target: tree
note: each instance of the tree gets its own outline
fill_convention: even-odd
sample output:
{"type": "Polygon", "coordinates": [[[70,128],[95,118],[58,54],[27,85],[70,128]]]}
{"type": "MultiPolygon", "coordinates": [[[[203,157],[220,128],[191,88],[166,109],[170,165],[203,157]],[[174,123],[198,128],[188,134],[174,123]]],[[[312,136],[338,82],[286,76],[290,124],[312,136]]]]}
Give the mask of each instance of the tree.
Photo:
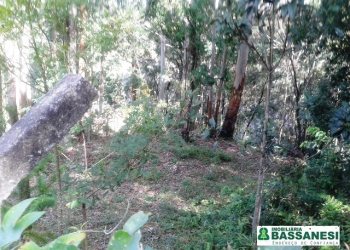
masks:
{"type": "Polygon", "coordinates": [[[239,109],[241,103],[241,99],[246,79],[246,69],[248,60],[249,48],[250,37],[252,32],[252,26],[254,17],[257,11],[259,1],[251,0],[247,2],[246,8],[245,15],[242,22],[240,26],[244,35],[244,38],[239,46],[238,54],[235,72],[235,76],[232,93],[231,94],[224,121],[221,129],[220,136],[226,138],[233,138],[234,128],[236,122],[239,109]]]}

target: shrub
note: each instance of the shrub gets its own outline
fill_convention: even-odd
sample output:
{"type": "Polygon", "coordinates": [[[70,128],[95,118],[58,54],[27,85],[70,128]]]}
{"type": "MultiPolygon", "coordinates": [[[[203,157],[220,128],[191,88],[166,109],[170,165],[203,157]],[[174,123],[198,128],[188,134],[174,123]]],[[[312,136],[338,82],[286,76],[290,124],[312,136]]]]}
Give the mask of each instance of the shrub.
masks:
{"type": "Polygon", "coordinates": [[[341,235],[341,241],[344,242],[349,242],[350,240],[350,206],[345,204],[341,201],[333,197],[329,196],[327,196],[326,201],[320,211],[320,219],[318,224],[321,225],[340,225],[341,229],[340,231],[341,235]]]}
{"type": "Polygon", "coordinates": [[[187,145],[180,147],[176,147],[174,148],[174,152],[176,156],[182,159],[195,159],[211,163],[216,163],[232,161],[233,160],[232,156],[231,156],[220,150],[217,150],[201,147],[189,145],[187,145]]]}

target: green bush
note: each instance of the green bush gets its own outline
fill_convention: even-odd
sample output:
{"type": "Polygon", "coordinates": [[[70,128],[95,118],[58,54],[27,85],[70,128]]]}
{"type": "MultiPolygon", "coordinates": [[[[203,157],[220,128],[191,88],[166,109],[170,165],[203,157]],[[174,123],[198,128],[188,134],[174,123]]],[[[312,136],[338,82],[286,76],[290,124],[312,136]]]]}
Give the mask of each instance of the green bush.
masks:
{"type": "Polygon", "coordinates": [[[228,162],[233,160],[233,157],[220,150],[216,150],[198,146],[187,145],[180,147],[176,147],[174,148],[174,152],[176,156],[182,159],[194,159],[204,161],[202,162],[215,163],[228,162]]]}
{"type": "Polygon", "coordinates": [[[129,109],[128,116],[125,122],[124,130],[129,134],[157,135],[163,134],[166,130],[166,126],[165,115],[163,111],[155,105],[151,99],[146,98],[135,101],[129,109]]]}
{"type": "Polygon", "coordinates": [[[350,240],[350,205],[345,205],[342,201],[338,200],[333,197],[329,196],[327,196],[326,201],[320,211],[320,219],[318,223],[320,225],[338,225],[342,228],[340,228],[341,240],[343,242],[349,242],[350,240]]]}

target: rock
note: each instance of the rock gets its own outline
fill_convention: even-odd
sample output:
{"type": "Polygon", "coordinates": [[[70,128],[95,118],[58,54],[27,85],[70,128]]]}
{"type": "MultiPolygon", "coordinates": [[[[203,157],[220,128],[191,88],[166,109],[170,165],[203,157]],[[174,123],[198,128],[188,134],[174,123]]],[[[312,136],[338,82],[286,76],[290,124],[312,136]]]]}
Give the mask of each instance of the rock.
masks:
{"type": "Polygon", "coordinates": [[[0,139],[0,203],[8,197],[21,179],[28,175],[31,170],[45,154],[67,134],[72,126],[77,123],[91,106],[93,100],[97,94],[96,90],[85,80],[80,75],[67,75],[51,90],[21,119],[15,124],[0,139]]]}

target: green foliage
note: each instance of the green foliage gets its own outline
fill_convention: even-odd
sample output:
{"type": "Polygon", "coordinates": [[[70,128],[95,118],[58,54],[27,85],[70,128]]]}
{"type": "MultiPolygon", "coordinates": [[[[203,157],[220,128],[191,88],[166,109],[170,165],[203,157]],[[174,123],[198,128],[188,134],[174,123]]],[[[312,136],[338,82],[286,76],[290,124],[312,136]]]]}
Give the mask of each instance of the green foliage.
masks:
{"type": "MultiPolygon", "coordinates": [[[[155,155],[151,153],[149,148],[150,144],[150,139],[145,136],[140,134],[130,135],[126,135],[123,133],[116,135],[111,144],[111,149],[119,155],[113,162],[110,169],[105,173],[106,175],[104,180],[105,184],[109,179],[111,185],[115,185],[115,183],[120,183],[128,178],[136,178],[143,174],[142,173],[142,169],[139,168],[144,164],[151,164],[157,159],[155,155]]],[[[147,173],[143,173],[144,174],[147,175],[147,173]]],[[[148,177],[152,178],[151,176],[148,177]]]]}
{"type": "Polygon", "coordinates": [[[224,152],[220,150],[211,149],[198,146],[187,145],[180,147],[176,147],[174,148],[174,152],[176,156],[182,159],[195,159],[200,160],[204,162],[215,163],[228,162],[233,160],[233,157],[224,152]]]}
{"type": "Polygon", "coordinates": [[[197,249],[225,249],[229,243],[235,249],[248,249],[252,247],[253,241],[250,236],[250,221],[249,217],[254,206],[254,195],[245,192],[239,189],[235,191],[225,194],[226,202],[222,203],[217,203],[212,198],[202,200],[196,204],[196,208],[197,212],[182,210],[168,203],[162,203],[159,221],[162,233],[174,235],[168,242],[164,242],[163,245],[174,248],[197,249]]]}
{"type": "Polygon", "coordinates": [[[25,240],[29,240],[34,242],[40,246],[46,245],[57,237],[55,233],[47,231],[43,232],[44,231],[38,231],[33,228],[31,229],[24,230],[23,237],[25,240]]]}
{"type": "Polygon", "coordinates": [[[194,70],[191,73],[196,86],[205,85],[209,85],[211,86],[215,84],[215,79],[209,74],[209,70],[207,66],[208,65],[202,64],[194,70]]]}
{"type": "Polygon", "coordinates": [[[145,214],[145,213],[141,211],[131,216],[123,226],[123,230],[119,230],[114,233],[109,243],[107,250],[135,250],[139,249],[140,245],[141,236],[141,232],[140,230],[148,220],[149,215],[145,214]]]}
{"type": "Polygon", "coordinates": [[[343,242],[349,242],[350,238],[350,220],[349,222],[350,214],[350,206],[345,204],[341,201],[336,199],[336,198],[329,196],[327,196],[326,200],[323,206],[320,210],[320,217],[319,224],[322,225],[341,225],[340,234],[341,232],[341,238],[343,242]]]}
{"type": "Polygon", "coordinates": [[[344,195],[350,198],[349,187],[346,176],[350,171],[349,163],[350,157],[350,152],[347,146],[340,144],[337,146],[333,139],[328,136],[325,132],[316,127],[311,127],[306,130],[311,140],[302,143],[301,147],[308,149],[312,153],[304,172],[307,179],[316,187],[332,195],[344,195]]]}
{"type": "Polygon", "coordinates": [[[10,246],[17,241],[21,239],[20,238],[25,229],[26,229],[30,226],[42,216],[43,216],[44,212],[31,212],[24,214],[25,211],[29,206],[36,198],[31,198],[33,199],[28,199],[23,201],[12,207],[7,211],[3,218],[1,222],[0,231],[0,249],[5,249],[10,246]]]}
{"type": "Polygon", "coordinates": [[[126,123],[124,129],[128,134],[139,133],[146,135],[157,135],[161,134],[165,132],[167,123],[166,122],[166,115],[149,99],[145,98],[137,101],[133,103],[130,109],[128,117],[125,123],[126,123]]]}
{"type": "Polygon", "coordinates": [[[328,148],[322,150],[319,154],[309,159],[306,166],[299,165],[283,169],[278,174],[279,178],[268,182],[266,193],[266,202],[263,208],[261,223],[267,225],[339,225],[342,229],[341,242],[347,242],[349,239],[349,224],[346,218],[349,217],[349,206],[345,204],[349,202],[349,187],[347,183],[347,178],[349,171],[349,165],[343,161],[339,152],[335,152],[333,148],[328,148]]]}
{"type": "Polygon", "coordinates": [[[325,144],[330,142],[332,140],[331,139],[327,134],[327,133],[321,130],[317,127],[309,127],[306,131],[309,136],[311,140],[305,141],[302,143],[300,147],[302,148],[314,150],[318,150],[322,148],[325,144]]]}
{"type": "Polygon", "coordinates": [[[334,104],[331,97],[332,95],[331,89],[329,88],[329,84],[325,82],[321,82],[313,93],[306,93],[305,100],[305,106],[310,113],[310,116],[313,123],[323,131],[327,131],[329,126],[329,122],[332,115],[334,111],[334,104]]]}
{"type": "MultiPolygon", "coordinates": [[[[10,208],[6,213],[1,221],[0,228],[0,249],[3,250],[10,249],[11,245],[16,242],[19,241],[25,229],[32,225],[36,221],[45,213],[43,212],[29,212],[24,215],[23,214],[35,199],[35,198],[25,200],[10,208]]],[[[123,227],[123,230],[119,230],[114,233],[110,241],[107,250],[136,250],[140,248],[141,233],[141,229],[145,224],[148,221],[149,215],[141,211],[129,217],[123,227]]],[[[63,235],[55,239],[49,243],[43,246],[37,245],[34,241],[30,241],[18,246],[20,250],[54,250],[58,249],[63,250],[79,250],[79,246],[86,236],[85,232],[75,232],[63,235]]],[[[27,237],[34,234],[34,232],[26,234],[27,237]]],[[[39,241],[46,241],[41,236],[39,241]]],[[[31,237],[35,239],[39,237],[31,237]]],[[[152,249],[148,247],[145,249],[152,249]]]]}
{"type": "Polygon", "coordinates": [[[21,250],[52,250],[56,249],[63,250],[79,250],[79,248],[78,247],[85,238],[86,237],[85,233],[81,232],[76,232],[64,235],[63,235],[46,245],[42,247],[39,246],[35,243],[31,241],[26,243],[19,248],[21,250]]]}

